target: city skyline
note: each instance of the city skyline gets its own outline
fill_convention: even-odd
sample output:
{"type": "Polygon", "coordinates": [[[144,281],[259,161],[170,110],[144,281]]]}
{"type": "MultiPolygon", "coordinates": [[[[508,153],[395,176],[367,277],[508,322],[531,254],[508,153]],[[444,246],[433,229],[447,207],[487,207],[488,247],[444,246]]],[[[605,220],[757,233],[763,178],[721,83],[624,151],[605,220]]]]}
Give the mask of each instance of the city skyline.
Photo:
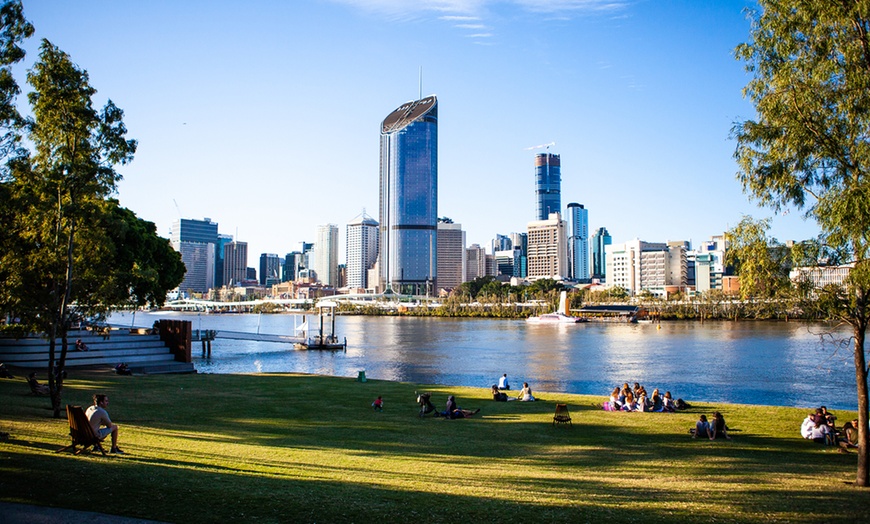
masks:
{"type": "MultiPolygon", "coordinates": [[[[748,77],[733,56],[734,47],[748,38],[749,24],[741,10],[752,1],[693,2],[481,1],[467,3],[375,1],[251,2],[242,21],[232,2],[120,4],[103,2],[75,5],[59,1],[24,2],[25,16],[35,24],[36,34],[25,44],[29,55],[15,73],[26,99],[25,71],[37,57],[40,38],[49,38],[89,73],[99,106],[109,97],[124,110],[129,136],[140,142],[134,163],[120,168],[119,200],[168,237],[173,220],[210,218],[221,225],[221,232],[247,243],[252,258],[264,253],[286,253],[301,241],[311,241],[319,223],[347,224],[361,207],[374,208],[378,201],[377,127],[383,115],[402,102],[420,98],[420,67],[423,92],[440,96],[438,213],[462,223],[469,243],[487,246],[494,235],[523,231],[534,215],[534,146],[555,142],[548,151],[562,157],[562,202],[582,202],[589,211],[589,229],[606,227],[617,244],[637,237],[649,241],[690,240],[696,244],[735,225],[745,213],[762,219],[772,214],[748,202],[735,178],[734,143],[727,138],[734,122],[755,115],[740,93],[748,77]]],[[[772,234],[782,241],[812,237],[818,229],[794,211],[773,218],[772,234]]]]}

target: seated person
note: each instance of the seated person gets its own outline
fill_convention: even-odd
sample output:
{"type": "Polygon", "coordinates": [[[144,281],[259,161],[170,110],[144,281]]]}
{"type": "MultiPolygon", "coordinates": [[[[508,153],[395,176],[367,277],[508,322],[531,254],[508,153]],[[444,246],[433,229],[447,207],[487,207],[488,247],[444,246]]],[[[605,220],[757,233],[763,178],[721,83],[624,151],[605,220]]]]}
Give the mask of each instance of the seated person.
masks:
{"type": "Polygon", "coordinates": [[[832,413],[828,412],[826,406],[821,406],[818,411],[819,411],[824,421],[831,429],[835,429],[835,424],[836,416],[832,413]]]}
{"type": "Polygon", "coordinates": [[[50,393],[49,385],[39,384],[36,378],[36,373],[32,372],[28,377],[27,381],[30,387],[32,392],[38,395],[49,395],[50,393]]]}
{"type": "Polygon", "coordinates": [[[612,411],[619,411],[622,406],[622,401],[619,400],[620,396],[620,390],[617,386],[611,394],[609,401],[610,409],[612,411]]]}
{"type": "Polygon", "coordinates": [[[5,363],[0,363],[0,378],[14,378],[14,377],[9,371],[5,365],[5,363]]]}
{"type": "Polygon", "coordinates": [[[852,421],[846,422],[843,426],[843,440],[847,448],[848,447],[858,447],[858,419],[853,419],[852,421]]]}
{"type": "Polygon", "coordinates": [[[623,404],[621,408],[622,411],[637,411],[637,404],[634,398],[632,393],[628,392],[626,396],[623,404]]]}
{"type": "Polygon", "coordinates": [[[499,390],[510,390],[510,386],[507,378],[507,374],[506,373],[501,377],[499,378],[498,387],[499,390]]]}
{"type": "Polygon", "coordinates": [[[119,428],[117,424],[112,423],[106,410],[109,400],[107,395],[103,394],[95,394],[93,398],[95,403],[87,409],[85,413],[90,423],[94,433],[101,441],[111,434],[111,453],[121,454],[125,453],[117,446],[119,428]]]}
{"type": "Polygon", "coordinates": [[[833,434],[828,425],[820,421],[816,421],[812,429],[810,438],[816,443],[828,445],[833,445],[833,434]]]}
{"type": "Polygon", "coordinates": [[[498,385],[493,385],[491,390],[494,401],[507,402],[508,398],[506,393],[499,391],[498,385]]]}
{"type": "Polygon", "coordinates": [[[532,396],[532,391],[527,382],[523,382],[523,388],[520,393],[517,399],[523,401],[535,401],[533,394],[532,396]]]}
{"type": "Polygon", "coordinates": [[[88,351],[89,349],[87,345],[80,339],[77,339],[75,343],[75,350],[78,351],[88,351]]]}
{"type": "Polygon", "coordinates": [[[666,391],[666,392],[662,400],[663,405],[662,412],[675,412],[676,408],[675,403],[670,392],[671,391],[666,391]]]}
{"type": "Polygon", "coordinates": [[[724,438],[730,440],[731,438],[727,433],[728,429],[724,418],[719,411],[714,413],[714,420],[710,423],[711,429],[711,435],[710,439],[713,440],[719,438],[724,438]]]}
{"type": "Polygon", "coordinates": [[[809,413],[807,417],[803,421],[800,428],[801,436],[805,439],[812,439],[812,430],[815,425],[814,413],[809,413]]]}
{"type": "Polygon", "coordinates": [[[116,374],[123,375],[132,375],[132,371],[126,363],[119,363],[115,368],[115,370],[116,374]]]}
{"type": "Polygon", "coordinates": [[[706,416],[706,415],[701,414],[699,419],[694,429],[692,438],[711,438],[711,428],[706,416]]]}
{"type": "Polygon", "coordinates": [[[460,408],[456,403],[454,395],[449,395],[446,405],[446,409],[443,415],[451,419],[463,418],[468,417],[479,412],[480,408],[474,411],[460,408]]]}
{"type": "Polygon", "coordinates": [[[373,409],[377,411],[383,411],[383,401],[382,396],[378,396],[373,402],[372,405],[373,409]]]}

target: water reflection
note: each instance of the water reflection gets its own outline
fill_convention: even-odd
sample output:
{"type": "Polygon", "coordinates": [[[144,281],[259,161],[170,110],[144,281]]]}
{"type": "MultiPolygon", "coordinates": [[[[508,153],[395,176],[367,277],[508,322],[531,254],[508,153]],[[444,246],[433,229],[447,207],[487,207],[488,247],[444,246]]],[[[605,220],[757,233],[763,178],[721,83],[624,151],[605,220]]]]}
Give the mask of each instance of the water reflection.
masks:
{"type": "MultiPolygon", "coordinates": [[[[840,330],[826,339],[819,338],[827,326],[774,322],[677,322],[660,324],[623,324],[531,325],[521,321],[503,320],[378,317],[338,317],[335,327],[340,335],[348,338],[347,352],[296,351],[286,344],[216,339],[211,360],[201,358],[194,347],[195,366],[202,373],[298,372],[353,377],[363,369],[368,377],[389,380],[488,387],[506,372],[514,385],[528,380],[535,391],[568,392],[606,396],[616,384],[638,381],[650,390],[656,386],[684,399],[794,406],[815,406],[821,404],[838,409],[857,409],[851,351],[837,344],[849,333],[840,330]]],[[[157,318],[192,319],[194,328],[284,334],[293,332],[293,315],[190,315],[173,313],[136,314],[135,324],[147,328],[157,318]]],[[[111,322],[128,326],[132,321],[129,315],[115,315],[111,322]]]]}

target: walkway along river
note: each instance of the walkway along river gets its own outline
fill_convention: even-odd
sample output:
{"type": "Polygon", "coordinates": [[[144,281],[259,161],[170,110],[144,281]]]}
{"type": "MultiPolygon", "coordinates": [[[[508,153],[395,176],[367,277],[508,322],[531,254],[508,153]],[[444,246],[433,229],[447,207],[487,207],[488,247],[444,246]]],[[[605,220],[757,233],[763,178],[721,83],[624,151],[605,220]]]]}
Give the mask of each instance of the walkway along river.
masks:
{"type": "MultiPolygon", "coordinates": [[[[367,378],[489,388],[505,372],[515,386],[527,380],[535,391],[563,392],[607,396],[616,384],[638,381],[650,391],[656,386],[686,400],[786,406],[814,407],[823,404],[832,409],[857,409],[853,355],[846,342],[850,331],[842,328],[829,337],[830,325],[795,322],[706,322],[680,321],[651,324],[596,324],[533,325],[515,320],[339,316],[335,332],[348,340],[347,352],[295,351],[291,344],[217,339],[211,359],[200,358],[198,348],[193,348],[194,362],[200,373],[298,372],[350,377],[365,369],[367,378]]],[[[294,315],[145,313],[137,312],[134,320],[129,313],[112,315],[112,324],[148,327],[158,318],[189,319],[195,328],[287,335],[293,333],[294,315]]]]}

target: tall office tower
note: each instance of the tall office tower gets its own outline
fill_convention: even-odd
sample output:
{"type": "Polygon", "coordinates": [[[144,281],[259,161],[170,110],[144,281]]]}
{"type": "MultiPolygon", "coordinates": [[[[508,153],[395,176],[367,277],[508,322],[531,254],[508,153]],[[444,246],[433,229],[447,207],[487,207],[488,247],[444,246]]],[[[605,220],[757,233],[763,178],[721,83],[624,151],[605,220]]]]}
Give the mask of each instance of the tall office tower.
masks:
{"type": "Polygon", "coordinates": [[[521,250],[520,257],[520,264],[519,268],[515,268],[516,275],[515,276],[523,278],[527,277],[527,261],[528,241],[528,237],[527,233],[511,233],[510,236],[513,247],[521,250]]]}
{"type": "Polygon", "coordinates": [[[207,292],[215,283],[215,269],[216,263],[215,250],[218,243],[217,223],[212,222],[208,217],[202,220],[188,219],[180,219],[173,222],[170,233],[170,240],[174,249],[180,253],[187,270],[183,280],[179,287],[179,291],[207,292]]]}
{"type": "Polygon", "coordinates": [[[438,285],[439,289],[452,290],[458,288],[464,280],[465,274],[465,244],[466,236],[460,225],[440,219],[437,225],[437,265],[438,285]]]}
{"type": "Polygon", "coordinates": [[[378,222],[363,212],[348,223],[346,227],[346,274],[347,288],[368,288],[367,272],[377,262],[378,248],[378,222]]]}
{"type": "Polygon", "coordinates": [[[528,278],[533,279],[550,278],[556,280],[564,279],[568,275],[567,254],[566,222],[562,220],[560,212],[550,213],[548,220],[541,220],[528,223],[528,252],[527,256],[528,270],[528,278]]]}
{"type": "Polygon", "coordinates": [[[300,244],[299,251],[302,255],[300,269],[311,269],[313,265],[312,255],[314,246],[314,243],[302,241],[300,244]]]}
{"type": "Polygon", "coordinates": [[[568,252],[570,276],[574,281],[585,281],[589,279],[588,212],[582,204],[572,203],[567,205],[568,213],[568,219],[570,230],[568,238],[568,252]]]}
{"type": "Polygon", "coordinates": [[[338,228],[335,224],[328,224],[317,227],[317,236],[314,246],[314,254],[313,268],[320,282],[330,286],[336,286],[338,283],[337,273],[338,261],[338,237],[339,233],[338,228]]]}
{"type": "Polygon", "coordinates": [[[302,263],[302,252],[294,251],[285,255],[284,264],[282,270],[282,281],[286,282],[295,281],[298,275],[300,268],[304,267],[302,263]]]}
{"type": "Polygon", "coordinates": [[[237,286],[242,282],[247,279],[247,243],[234,241],[224,245],[224,275],[223,280],[226,286],[237,286]]]}
{"type": "Polygon", "coordinates": [[[437,100],[434,95],[422,99],[405,103],[388,115],[382,122],[380,144],[380,251],[378,263],[380,270],[380,282],[378,288],[404,294],[426,294],[435,289],[437,264],[437,100]]]}
{"type": "Polygon", "coordinates": [[[600,227],[592,237],[592,249],[593,267],[592,278],[603,280],[606,278],[606,264],[605,255],[607,246],[612,244],[612,240],[606,228],[600,227]]]}
{"type": "Polygon", "coordinates": [[[536,154],[535,163],[536,191],[536,220],[548,220],[550,213],[561,213],[561,179],[560,156],[548,153],[536,154]]]}
{"type": "Polygon", "coordinates": [[[224,279],[224,246],[228,243],[233,241],[233,237],[230,235],[222,234],[218,234],[217,244],[215,250],[215,264],[214,287],[219,288],[225,285],[224,279]]]}
{"type": "Polygon", "coordinates": [[[472,281],[477,278],[486,276],[486,255],[485,248],[480,247],[478,244],[473,244],[465,249],[466,265],[465,282],[472,281]]]}
{"type": "Polygon", "coordinates": [[[277,254],[262,253],[260,257],[259,266],[259,281],[260,285],[269,286],[280,282],[280,260],[277,254]]]}
{"type": "Polygon", "coordinates": [[[492,241],[491,245],[491,249],[492,253],[499,251],[504,251],[512,249],[512,245],[511,241],[509,237],[505,235],[497,234],[495,238],[492,241]]]}

